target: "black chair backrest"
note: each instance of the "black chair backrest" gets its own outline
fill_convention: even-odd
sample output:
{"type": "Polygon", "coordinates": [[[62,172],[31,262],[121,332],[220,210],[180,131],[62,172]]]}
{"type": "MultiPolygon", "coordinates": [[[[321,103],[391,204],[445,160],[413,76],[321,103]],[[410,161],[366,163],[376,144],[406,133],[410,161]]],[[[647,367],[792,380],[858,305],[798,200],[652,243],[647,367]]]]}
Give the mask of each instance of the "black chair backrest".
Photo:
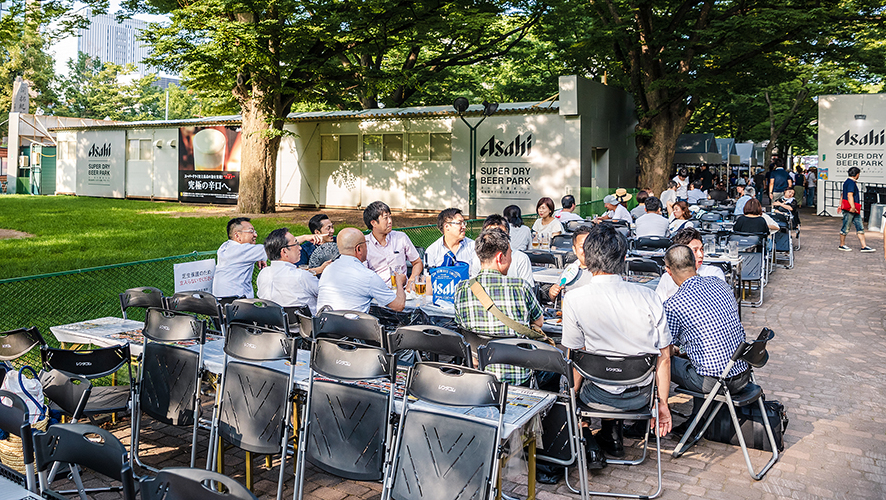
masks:
{"type": "Polygon", "coordinates": [[[250,324],[233,323],[228,326],[224,349],[225,353],[236,358],[252,361],[283,360],[290,360],[294,353],[294,339],[290,337],[284,332],[275,329],[258,327],[250,324]]]}
{"type": "Polygon", "coordinates": [[[188,291],[184,292],[179,292],[170,297],[166,298],[166,308],[175,311],[186,312],[208,316],[218,321],[223,321],[223,310],[215,296],[207,292],[197,291],[188,291]]]}
{"type": "Polygon", "coordinates": [[[557,261],[556,257],[551,253],[547,251],[531,249],[531,248],[524,251],[529,258],[531,263],[534,265],[556,265],[557,261]]]}
{"type": "Polygon", "coordinates": [[[0,333],[0,361],[9,361],[17,359],[38,345],[45,346],[46,342],[35,326],[31,327],[8,331],[0,333]]]}
{"type": "MultiPolygon", "coordinates": [[[[9,406],[0,399],[0,429],[17,436],[21,437],[31,435],[28,410],[23,400],[18,395],[4,390],[0,390],[0,398],[8,398],[9,406]]],[[[27,452],[24,457],[28,459],[27,452]]],[[[33,454],[33,448],[29,451],[33,454]]],[[[25,463],[31,462],[26,459],[25,463]]]]}
{"type": "Polygon", "coordinates": [[[406,384],[406,390],[408,394],[417,398],[434,403],[452,406],[476,406],[480,407],[497,406],[503,412],[507,396],[507,384],[499,381],[494,374],[455,365],[430,362],[419,362],[410,368],[406,384]]]}
{"type": "Polygon", "coordinates": [[[780,227],[787,227],[789,223],[789,216],[782,212],[778,211],[774,211],[768,214],[775,222],[779,224],[780,227]]]}
{"type": "Polygon", "coordinates": [[[465,366],[472,366],[472,359],[470,347],[461,334],[448,329],[430,325],[414,325],[399,328],[395,331],[388,334],[388,343],[391,353],[403,350],[410,349],[439,356],[440,355],[451,356],[461,360],[465,366]]]}
{"type": "Polygon", "coordinates": [[[225,441],[247,451],[260,454],[275,454],[281,452],[281,441],[285,426],[286,405],[291,404],[290,394],[291,388],[288,374],[261,365],[234,361],[226,363],[225,372],[224,389],[219,415],[218,436],[225,441]]]}
{"type": "Polygon", "coordinates": [[[653,250],[665,249],[671,246],[671,241],[669,238],[656,236],[645,236],[643,237],[637,237],[634,241],[634,248],[638,250],[644,250],[648,251],[653,250]]]}
{"type": "Polygon", "coordinates": [[[734,233],[729,236],[728,241],[730,242],[734,241],[738,242],[739,251],[743,251],[754,248],[760,247],[762,244],[762,238],[760,235],[744,233],[734,233]]]}
{"type": "Polygon", "coordinates": [[[50,368],[56,369],[64,372],[81,375],[91,380],[113,374],[130,361],[130,347],[128,343],[123,345],[87,350],[76,351],[47,347],[42,350],[44,364],[50,368]]]}
{"type": "Polygon", "coordinates": [[[717,222],[721,220],[721,215],[717,212],[708,212],[701,215],[700,220],[707,222],[717,222]]]}
{"type": "Polygon", "coordinates": [[[144,336],[151,340],[159,342],[171,342],[195,340],[201,343],[205,341],[207,326],[205,322],[190,314],[155,308],[148,308],[146,315],[145,325],[142,332],[144,336]]]}
{"type": "Polygon", "coordinates": [[[551,248],[566,251],[571,250],[572,246],[572,234],[560,234],[554,236],[551,240],[551,248]]]}
{"type": "Polygon", "coordinates": [[[312,345],[311,366],[314,371],[325,377],[349,381],[366,380],[386,377],[390,378],[396,365],[393,356],[388,355],[383,348],[342,340],[319,339],[312,345]]]}
{"type": "Polygon", "coordinates": [[[34,437],[36,468],[40,472],[48,470],[54,462],[71,463],[85,467],[117,481],[123,481],[123,470],[129,460],[126,448],[115,436],[105,429],[85,424],[54,424],[43,433],[38,433],[34,437]]]}
{"type": "Polygon", "coordinates": [[[662,275],[663,273],[661,266],[655,260],[638,257],[629,257],[625,259],[626,268],[626,272],[633,273],[642,273],[662,275]]]}
{"type": "Polygon", "coordinates": [[[281,306],[271,301],[260,299],[238,299],[225,306],[225,312],[226,320],[229,324],[233,322],[251,324],[261,327],[279,329],[285,331],[288,329],[288,319],[286,314],[281,306]]]}
{"type": "Polygon", "coordinates": [[[92,385],[88,378],[52,369],[40,373],[40,380],[45,396],[59,407],[63,413],[75,419],[80,419],[92,390],[92,385]]]}
{"type": "Polygon", "coordinates": [[[755,368],[759,368],[763,366],[768,362],[769,356],[766,348],[768,341],[774,338],[774,332],[768,328],[763,328],[757,338],[751,341],[744,341],[738,346],[733,354],[732,359],[736,361],[741,360],[745,361],[751,366],[755,368]]]}
{"type": "Polygon", "coordinates": [[[160,308],[164,307],[164,296],[160,289],[153,287],[138,287],[128,289],[119,295],[122,313],[125,319],[127,316],[127,310],[132,307],[146,308],[151,307],[156,307],[160,308]]]}
{"type": "Polygon", "coordinates": [[[193,424],[193,417],[195,396],[198,390],[199,353],[183,347],[161,343],[153,342],[146,344],[142,358],[142,374],[138,394],[140,410],[155,419],[168,425],[188,426],[193,424]]]}
{"type": "Polygon", "coordinates": [[[566,231],[572,232],[576,231],[579,227],[584,226],[592,226],[593,224],[592,222],[584,220],[571,220],[566,223],[564,227],[566,231]]]}
{"type": "Polygon", "coordinates": [[[329,310],[318,313],[314,326],[314,338],[326,337],[331,338],[347,338],[370,342],[386,348],[386,340],[380,322],[372,315],[355,311],[340,310],[342,311],[329,310]]]}
{"type": "Polygon", "coordinates": [[[162,469],[154,478],[146,478],[140,482],[141,500],[258,500],[255,495],[237,481],[217,472],[181,467],[162,469]],[[223,491],[218,491],[215,486],[220,486],[223,491]]]}
{"type": "Polygon", "coordinates": [[[571,362],[565,358],[563,352],[551,345],[543,342],[520,338],[493,339],[485,345],[478,348],[478,357],[479,369],[484,370],[489,364],[502,364],[518,366],[536,371],[545,371],[557,373],[566,376],[570,387],[572,386],[573,374],[571,362]]]}
{"type": "Polygon", "coordinates": [[[645,380],[655,369],[658,355],[654,354],[635,356],[611,356],[594,354],[581,350],[570,350],[570,357],[575,367],[583,377],[597,383],[626,386],[635,385],[645,380]]]}
{"type": "Polygon", "coordinates": [[[293,314],[297,320],[295,323],[299,325],[299,335],[304,339],[313,339],[313,329],[314,319],[309,312],[307,314],[299,308],[292,312],[286,311],[290,318],[290,324],[293,324],[293,314]]]}

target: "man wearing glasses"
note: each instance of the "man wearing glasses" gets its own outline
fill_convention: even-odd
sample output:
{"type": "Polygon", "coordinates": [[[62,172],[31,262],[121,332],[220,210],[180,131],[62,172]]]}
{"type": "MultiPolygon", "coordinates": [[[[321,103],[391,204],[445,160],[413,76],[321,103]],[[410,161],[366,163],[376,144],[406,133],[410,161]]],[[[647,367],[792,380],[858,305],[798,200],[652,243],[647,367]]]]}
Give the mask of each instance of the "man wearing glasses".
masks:
{"type": "Polygon", "coordinates": [[[479,271],[480,264],[475,251],[475,244],[473,240],[466,237],[466,221],[460,209],[454,208],[447,208],[438,215],[437,225],[443,236],[428,247],[426,254],[428,267],[452,266],[457,262],[469,263],[471,276],[475,276],[479,271]]]}
{"type": "Polygon", "coordinates": [[[318,279],[312,272],[299,268],[297,264],[301,255],[301,248],[296,237],[289,232],[287,227],[270,232],[264,242],[264,247],[270,264],[260,271],[257,280],[258,294],[259,298],[272,301],[284,307],[294,307],[307,306],[313,316],[317,311],[318,279]]]}
{"type": "MultiPolygon", "coordinates": [[[[218,297],[237,297],[254,298],[254,291],[252,285],[253,270],[256,263],[260,269],[265,268],[267,255],[263,246],[256,244],[257,233],[249,218],[239,217],[230,220],[227,225],[228,240],[221,245],[217,252],[217,262],[213,285],[212,294],[218,297]]],[[[311,239],[318,243],[321,238],[310,235],[305,235],[295,238],[300,244],[311,239]]]]}
{"type": "Polygon", "coordinates": [[[322,274],[319,283],[319,291],[317,303],[319,310],[327,305],[336,310],[349,310],[367,313],[373,299],[379,304],[395,311],[402,311],[406,302],[404,287],[406,280],[406,274],[397,274],[394,290],[377,274],[363,265],[367,257],[367,241],[362,232],[355,228],[345,228],[338,233],[337,241],[340,257],[331,263],[322,274]]]}

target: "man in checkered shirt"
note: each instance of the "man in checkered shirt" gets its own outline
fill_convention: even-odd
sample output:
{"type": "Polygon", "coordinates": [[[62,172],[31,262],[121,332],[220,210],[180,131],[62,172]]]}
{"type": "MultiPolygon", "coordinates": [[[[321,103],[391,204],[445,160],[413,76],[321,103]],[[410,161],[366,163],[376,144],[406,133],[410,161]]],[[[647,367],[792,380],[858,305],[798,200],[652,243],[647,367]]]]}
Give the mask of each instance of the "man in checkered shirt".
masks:
{"type": "MultiPolygon", "coordinates": [[[[507,316],[524,325],[542,326],[543,312],[531,288],[523,279],[506,276],[511,263],[511,249],[508,234],[496,227],[489,227],[482,232],[476,240],[475,247],[481,268],[476,278],[497,307],[507,316]]],[[[456,318],[460,326],[477,333],[500,336],[516,336],[517,334],[488,312],[470,289],[469,279],[460,283],[456,291],[455,298],[456,318]]],[[[487,370],[497,375],[499,380],[518,385],[528,385],[530,374],[529,370],[513,366],[496,364],[488,366],[487,370]]]]}
{"type": "MultiPolygon", "coordinates": [[[[697,275],[695,258],[691,249],[685,245],[674,245],[666,252],[665,261],[667,271],[679,287],[678,291],[664,302],[665,314],[675,348],[688,357],[673,356],[671,365],[672,381],[692,391],[706,393],[710,391],[725,368],[738,345],[745,340],[745,332],[738,315],[738,309],[732,289],[726,282],[717,277],[697,275]]],[[[747,363],[739,360],[727,375],[726,384],[733,393],[739,391],[747,385],[750,374],[747,363]]],[[[695,401],[693,415],[701,407],[701,401],[695,401]]]]}

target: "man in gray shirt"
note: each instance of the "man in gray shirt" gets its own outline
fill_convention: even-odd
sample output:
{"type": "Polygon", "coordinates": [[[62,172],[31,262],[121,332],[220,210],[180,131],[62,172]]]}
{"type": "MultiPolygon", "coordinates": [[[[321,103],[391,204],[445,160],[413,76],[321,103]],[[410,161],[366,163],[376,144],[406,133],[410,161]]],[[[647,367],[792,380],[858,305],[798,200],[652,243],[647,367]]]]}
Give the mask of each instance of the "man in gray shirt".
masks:
{"type": "Polygon", "coordinates": [[[667,232],[669,224],[668,219],[661,215],[661,203],[659,199],[655,197],[647,197],[645,204],[646,213],[636,220],[635,236],[639,237],[654,236],[664,237],[667,232]]]}

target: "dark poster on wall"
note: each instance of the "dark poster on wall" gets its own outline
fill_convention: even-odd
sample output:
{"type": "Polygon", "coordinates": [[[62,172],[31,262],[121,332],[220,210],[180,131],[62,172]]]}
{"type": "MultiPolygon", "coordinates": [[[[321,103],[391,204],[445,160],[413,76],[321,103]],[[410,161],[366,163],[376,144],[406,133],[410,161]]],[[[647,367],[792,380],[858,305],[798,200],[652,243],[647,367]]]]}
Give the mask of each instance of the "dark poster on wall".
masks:
{"type": "Polygon", "coordinates": [[[183,127],[179,129],[179,202],[230,204],[237,204],[239,188],[239,178],[241,158],[241,133],[239,127],[211,126],[213,127],[183,127]]]}

